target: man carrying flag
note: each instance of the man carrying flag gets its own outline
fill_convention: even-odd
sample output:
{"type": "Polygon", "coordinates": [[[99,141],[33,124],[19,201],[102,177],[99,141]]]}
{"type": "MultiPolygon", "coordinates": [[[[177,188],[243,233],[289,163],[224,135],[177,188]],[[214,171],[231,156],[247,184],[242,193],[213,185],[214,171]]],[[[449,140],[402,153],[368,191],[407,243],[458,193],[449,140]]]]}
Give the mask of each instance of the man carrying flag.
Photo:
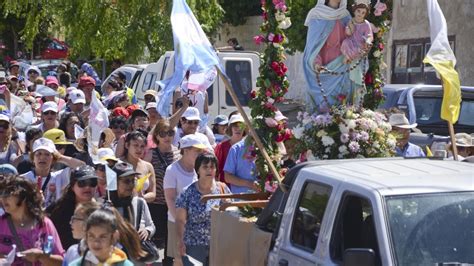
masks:
{"type": "MultiPolygon", "coordinates": [[[[456,64],[456,59],[448,41],[447,28],[446,20],[440,7],[437,0],[427,0],[427,6],[430,23],[431,46],[423,62],[427,64],[431,64],[436,70],[442,80],[444,92],[441,110],[441,118],[448,122],[452,143],[455,144],[453,124],[457,122],[460,111],[461,95],[459,75],[454,68],[456,64]]],[[[454,145],[453,150],[455,158],[458,156],[454,145]]]]}

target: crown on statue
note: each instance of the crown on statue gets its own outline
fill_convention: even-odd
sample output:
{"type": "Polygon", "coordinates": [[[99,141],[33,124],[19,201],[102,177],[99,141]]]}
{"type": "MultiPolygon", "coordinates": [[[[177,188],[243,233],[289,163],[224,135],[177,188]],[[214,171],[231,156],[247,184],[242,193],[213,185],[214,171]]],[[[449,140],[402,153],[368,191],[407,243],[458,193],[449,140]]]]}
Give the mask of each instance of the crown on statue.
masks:
{"type": "Polygon", "coordinates": [[[354,5],[358,5],[363,4],[369,7],[370,7],[370,0],[355,0],[354,3],[354,5]]]}

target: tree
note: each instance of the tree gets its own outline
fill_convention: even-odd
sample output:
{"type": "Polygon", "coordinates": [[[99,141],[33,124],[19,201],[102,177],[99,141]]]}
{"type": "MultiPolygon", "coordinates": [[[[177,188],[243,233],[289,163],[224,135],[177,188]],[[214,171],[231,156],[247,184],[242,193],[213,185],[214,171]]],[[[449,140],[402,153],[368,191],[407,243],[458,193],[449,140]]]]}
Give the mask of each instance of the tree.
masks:
{"type": "MultiPolygon", "coordinates": [[[[147,49],[149,54],[145,60],[156,60],[167,50],[172,49],[172,35],[170,19],[172,0],[151,0],[37,0],[26,5],[14,0],[4,0],[2,6],[3,13],[26,17],[26,24],[22,32],[22,37],[25,41],[27,47],[31,49],[33,41],[38,34],[41,22],[47,18],[52,18],[52,28],[57,30],[61,33],[65,34],[67,43],[72,47],[70,56],[77,58],[88,58],[93,57],[109,59],[120,58],[128,62],[136,62],[145,55],[147,49]]],[[[216,0],[188,0],[188,3],[207,34],[215,33],[223,16],[223,10],[216,0]]]]}
{"type": "Polygon", "coordinates": [[[219,0],[219,4],[221,5],[225,12],[223,20],[223,23],[228,23],[234,26],[243,25],[246,21],[246,17],[251,16],[260,15],[262,14],[262,10],[260,1],[252,0],[241,0],[237,1],[233,0],[219,0]]]}

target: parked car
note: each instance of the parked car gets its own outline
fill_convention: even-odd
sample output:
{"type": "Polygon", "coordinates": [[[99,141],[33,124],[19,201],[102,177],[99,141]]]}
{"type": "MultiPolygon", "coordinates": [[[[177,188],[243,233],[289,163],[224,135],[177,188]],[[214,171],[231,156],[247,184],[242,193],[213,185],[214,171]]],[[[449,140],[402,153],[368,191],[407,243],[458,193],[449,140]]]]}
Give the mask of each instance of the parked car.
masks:
{"type": "Polygon", "coordinates": [[[451,161],[421,159],[379,158],[375,159],[330,160],[304,163],[296,166],[290,170],[283,181],[286,191],[279,189],[273,194],[267,206],[259,216],[256,224],[261,229],[273,234],[268,257],[268,265],[410,265],[445,265],[455,262],[460,265],[474,264],[473,242],[474,234],[474,184],[473,180],[474,164],[451,161]]]}
{"type": "Polygon", "coordinates": [[[102,83],[101,88],[102,92],[104,92],[108,82],[111,79],[119,72],[122,72],[126,77],[126,86],[133,89],[136,88],[136,83],[139,77],[145,68],[146,68],[147,64],[140,65],[130,64],[126,64],[113,71],[102,83]]]}
{"type": "Polygon", "coordinates": [[[41,58],[44,59],[62,59],[67,58],[69,49],[68,45],[64,42],[54,38],[51,41],[48,45],[41,53],[41,58]]]}

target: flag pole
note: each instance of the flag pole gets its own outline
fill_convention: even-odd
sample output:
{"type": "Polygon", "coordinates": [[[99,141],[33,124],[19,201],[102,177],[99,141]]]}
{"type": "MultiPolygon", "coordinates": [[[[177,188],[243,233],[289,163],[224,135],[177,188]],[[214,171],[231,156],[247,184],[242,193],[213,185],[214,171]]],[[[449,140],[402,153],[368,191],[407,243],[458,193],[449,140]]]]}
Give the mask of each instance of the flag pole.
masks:
{"type": "MultiPolygon", "coordinates": [[[[453,124],[451,121],[447,121],[448,125],[448,128],[450,136],[451,144],[453,155],[454,160],[457,161],[458,159],[458,155],[456,142],[454,128],[453,124]]],[[[445,90],[444,81],[443,77],[440,74],[440,78],[442,86],[443,91],[445,90]]]]}
{"type": "Polygon", "coordinates": [[[271,172],[278,181],[282,190],[286,192],[286,188],[283,186],[282,181],[283,180],[278,172],[266,150],[264,147],[262,142],[260,138],[253,127],[251,122],[244,110],[230,83],[226,77],[222,73],[218,67],[216,66],[217,71],[219,75],[223,81],[226,89],[229,93],[238,110],[242,116],[249,129],[249,133],[253,138],[257,146],[261,152],[267,162],[271,172]]]}

